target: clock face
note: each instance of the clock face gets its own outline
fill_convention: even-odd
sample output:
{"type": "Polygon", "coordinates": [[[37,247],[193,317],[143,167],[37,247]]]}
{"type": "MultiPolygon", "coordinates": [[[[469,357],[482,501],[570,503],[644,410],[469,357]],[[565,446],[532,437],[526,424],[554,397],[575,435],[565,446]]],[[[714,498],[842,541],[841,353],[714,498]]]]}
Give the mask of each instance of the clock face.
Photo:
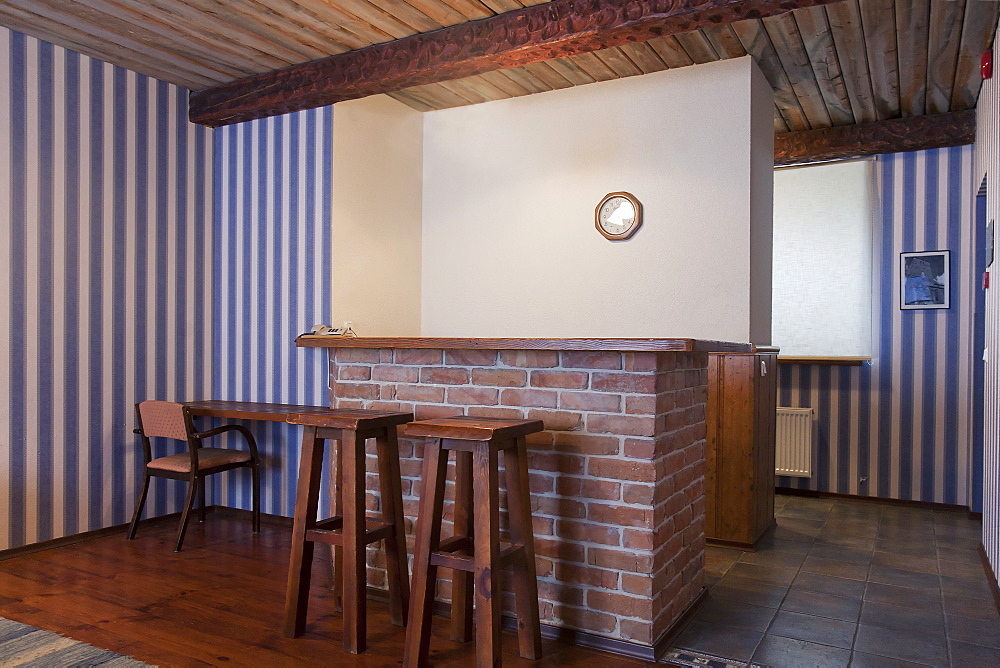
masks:
{"type": "Polygon", "coordinates": [[[641,223],[641,205],[633,196],[627,193],[611,193],[603,199],[598,206],[596,220],[597,228],[606,238],[614,240],[626,239],[632,235],[641,223]]]}

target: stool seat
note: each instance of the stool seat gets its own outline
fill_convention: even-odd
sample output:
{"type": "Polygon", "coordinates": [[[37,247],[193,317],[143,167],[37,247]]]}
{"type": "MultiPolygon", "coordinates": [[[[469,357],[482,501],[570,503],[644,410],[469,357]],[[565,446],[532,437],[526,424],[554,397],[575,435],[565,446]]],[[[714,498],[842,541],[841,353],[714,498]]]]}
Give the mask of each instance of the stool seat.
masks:
{"type": "Polygon", "coordinates": [[[307,612],[314,545],[320,543],[334,546],[335,578],[335,599],[343,599],[344,650],[356,654],[366,650],[367,585],[366,546],[381,540],[385,541],[391,622],[405,627],[409,603],[409,586],[396,427],[413,419],[413,413],[344,409],[329,409],[290,414],[285,421],[305,426],[297,489],[285,610],[285,636],[294,637],[303,634],[307,612]],[[332,494],[336,515],[318,521],[317,514],[326,440],[337,441],[337,475],[333,481],[336,491],[332,494]],[[365,443],[368,438],[376,439],[379,489],[382,497],[380,516],[366,516],[366,458],[365,443]]]}
{"type": "Polygon", "coordinates": [[[451,638],[464,643],[472,639],[474,608],[477,666],[498,666],[501,662],[501,606],[500,573],[505,565],[511,565],[517,617],[519,654],[524,658],[537,659],[542,655],[525,436],[545,428],[540,420],[499,419],[459,416],[424,420],[407,424],[402,430],[408,436],[425,438],[421,494],[413,562],[413,584],[403,662],[408,668],[427,665],[434,593],[438,567],[452,569],[451,638]],[[448,457],[455,452],[454,535],[442,539],[441,535],[448,457]],[[510,541],[500,542],[499,454],[503,453],[510,541]]]}
{"type": "Polygon", "coordinates": [[[514,438],[543,430],[544,426],[542,420],[526,420],[495,418],[484,418],[465,416],[429,419],[411,423],[404,427],[404,432],[407,436],[416,437],[442,438],[475,441],[485,441],[514,438]]]}

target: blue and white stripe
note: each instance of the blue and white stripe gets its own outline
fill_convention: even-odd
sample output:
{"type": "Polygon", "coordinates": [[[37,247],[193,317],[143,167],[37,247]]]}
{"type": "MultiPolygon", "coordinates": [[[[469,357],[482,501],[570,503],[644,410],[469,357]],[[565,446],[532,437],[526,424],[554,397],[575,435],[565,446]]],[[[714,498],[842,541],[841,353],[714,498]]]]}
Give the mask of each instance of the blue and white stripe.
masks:
{"type": "MultiPolygon", "coordinates": [[[[332,106],[220,128],[214,132],[215,174],[214,302],[213,397],[235,400],[327,405],[327,356],[322,351],[295,349],[294,338],[317,323],[330,321],[331,271],[332,106]]],[[[265,462],[262,484],[264,512],[288,516],[292,515],[301,428],[272,423],[247,424],[256,433],[265,462]]],[[[232,476],[218,476],[216,503],[243,508],[250,508],[249,479],[232,476]]]]}
{"type": "MultiPolygon", "coordinates": [[[[0,233],[0,312],[9,314],[0,337],[8,364],[0,366],[0,513],[7,526],[0,533],[0,550],[123,523],[130,517],[142,469],[133,430],[133,403],[148,398],[174,399],[215,398],[326,404],[326,355],[294,348],[294,336],[330,316],[332,109],[328,108],[213,130],[187,123],[185,90],[5,29],[0,33],[0,167],[0,215],[10,221],[0,233]]],[[[282,425],[253,425],[266,456],[264,512],[291,514],[300,433],[282,425]]],[[[161,481],[153,483],[146,514],[165,514],[180,509],[184,485],[161,481]]],[[[249,508],[249,481],[235,475],[208,501],[249,508]]]]}
{"type": "Polygon", "coordinates": [[[972,330],[975,285],[973,234],[973,147],[960,147],[879,156],[877,163],[881,220],[876,232],[876,284],[873,296],[874,360],[863,367],[781,366],[779,381],[779,405],[816,407],[818,426],[817,472],[812,479],[778,478],[778,485],[838,493],[964,505],[970,503],[972,402],[973,365],[972,330]],[[951,308],[946,310],[900,310],[899,305],[899,253],[928,250],[951,250],[951,308]]]}
{"type": "MultiPolygon", "coordinates": [[[[213,254],[210,219],[211,131],[187,123],[185,90],[5,29],[0,31],[0,165],[5,173],[0,188],[0,214],[7,222],[0,234],[0,311],[9,315],[1,325],[7,361],[0,376],[0,460],[5,470],[0,479],[0,514],[7,526],[0,533],[0,550],[125,522],[132,509],[140,472],[133,429],[133,402],[152,397],[171,399],[207,395],[211,390],[207,274],[213,254]]],[[[164,512],[176,506],[159,501],[164,512]]]]}

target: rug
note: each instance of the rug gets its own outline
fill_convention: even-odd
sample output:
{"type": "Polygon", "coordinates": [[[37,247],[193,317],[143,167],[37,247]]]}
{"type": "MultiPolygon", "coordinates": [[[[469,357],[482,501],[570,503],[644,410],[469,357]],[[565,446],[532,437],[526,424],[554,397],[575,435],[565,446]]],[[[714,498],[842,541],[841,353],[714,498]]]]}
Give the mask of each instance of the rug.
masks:
{"type": "Polygon", "coordinates": [[[659,663],[686,668],[746,668],[747,664],[736,660],[726,659],[682,649],[671,649],[660,659],[659,663]]]}
{"type": "Polygon", "coordinates": [[[102,649],[65,637],[53,632],[43,630],[0,617],[0,667],[9,667],[22,666],[35,668],[94,667],[99,666],[111,668],[142,668],[149,665],[123,655],[102,649]]]}

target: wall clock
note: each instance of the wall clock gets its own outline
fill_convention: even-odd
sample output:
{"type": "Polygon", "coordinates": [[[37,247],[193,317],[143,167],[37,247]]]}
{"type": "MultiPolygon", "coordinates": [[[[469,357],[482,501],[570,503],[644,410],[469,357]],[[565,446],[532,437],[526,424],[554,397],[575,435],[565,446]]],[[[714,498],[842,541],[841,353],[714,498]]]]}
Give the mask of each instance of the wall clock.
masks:
{"type": "Polygon", "coordinates": [[[597,206],[595,214],[595,224],[598,231],[609,240],[625,240],[632,236],[642,223],[642,208],[640,203],[632,194],[625,192],[614,192],[605,196],[597,206]]]}

